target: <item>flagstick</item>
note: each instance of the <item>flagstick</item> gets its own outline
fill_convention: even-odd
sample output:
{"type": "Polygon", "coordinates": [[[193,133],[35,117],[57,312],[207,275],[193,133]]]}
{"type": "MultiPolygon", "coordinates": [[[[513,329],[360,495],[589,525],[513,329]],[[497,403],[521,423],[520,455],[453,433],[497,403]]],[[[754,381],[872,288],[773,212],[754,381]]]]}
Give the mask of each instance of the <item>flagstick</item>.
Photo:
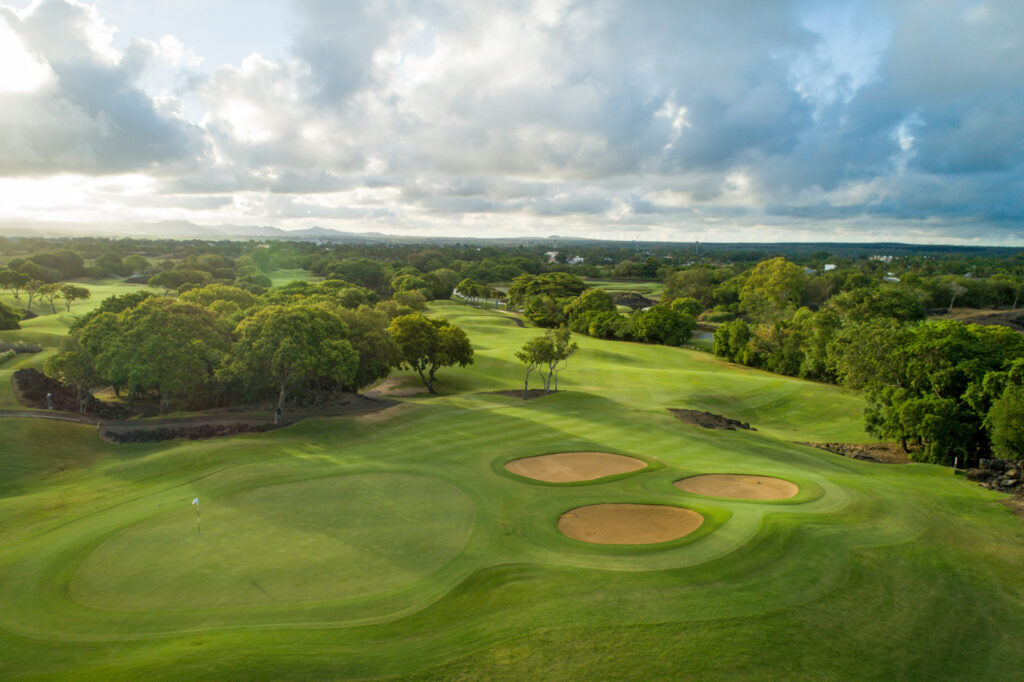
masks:
{"type": "Polygon", "coordinates": [[[198,496],[192,501],[196,508],[197,518],[197,535],[201,535],[200,514],[198,496]]]}

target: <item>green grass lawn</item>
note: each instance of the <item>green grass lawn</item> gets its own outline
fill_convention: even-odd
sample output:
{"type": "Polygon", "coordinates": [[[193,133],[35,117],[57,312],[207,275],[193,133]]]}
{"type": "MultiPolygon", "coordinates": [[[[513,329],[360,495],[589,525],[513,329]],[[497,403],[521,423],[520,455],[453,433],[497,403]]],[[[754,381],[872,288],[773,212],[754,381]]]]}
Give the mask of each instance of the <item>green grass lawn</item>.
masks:
{"type": "Polygon", "coordinates": [[[598,279],[584,278],[588,286],[596,288],[604,289],[612,293],[623,292],[632,292],[640,294],[657,301],[660,300],[664,292],[664,283],[656,280],[602,280],[598,279]]]}
{"type": "Polygon", "coordinates": [[[441,301],[430,308],[466,329],[477,352],[473,367],[439,371],[439,396],[413,395],[391,411],[361,417],[312,420],[273,432],[204,441],[117,446],[100,441],[91,427],[19,419],[0,421],[0,679],[318,679],[394,677],[428,679],[1013,679],[1022,677],[1024,522],[998,503],[999,497],[931,465],[890,466],[856,461],[793,444],[805,440],[864,441],[859,394],[723,363],[705,352],[580,338],[580,350],[560,377],[561,393],[526,402],[488,392],[522,386],[522,369],[511,353],[540,329],[519,328],[504,314],[441,301]],[[600,502],[676,504],[704,514],[701,530],[680,540],[651,546],[600,546],[567,539],[555,527],[560,513],[600,502]],[[651,467],[590,484],[540,484],[506,473],[505,462],[538,453],[596,450],[642,457],[651,467]],[[801,487],[799,496],[779,503],[727,500],[683,493],[671,483],[697,473],[746,473],[783,477],[801,487]],[[703,409],[751,422],[757,432],[708,431],[684,424],[667,413],[670,406],[703,409]],[[190,501],[200,499],[201,533],[190,501]]]}
{"type": "Polygon", "coordinates": [[[310,271],[302,269],[280,269],[267,273],[271,280],[274,287],[279,287],[294,281],[304,281],[311,282],[323,279],[314,275],[310,271]]]}

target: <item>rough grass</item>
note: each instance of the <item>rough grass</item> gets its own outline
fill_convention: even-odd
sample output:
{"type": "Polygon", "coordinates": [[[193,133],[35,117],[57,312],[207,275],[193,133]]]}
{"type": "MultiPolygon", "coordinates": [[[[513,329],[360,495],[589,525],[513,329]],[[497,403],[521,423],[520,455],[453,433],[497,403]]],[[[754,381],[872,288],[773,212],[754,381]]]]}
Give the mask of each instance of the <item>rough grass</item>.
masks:
{"type": "Polygon", "coordinates": [[[1024,598],[1018,578],[1024,559],[1024,526],[998,499],[933,465],[873,465],[794,445],[791,440],[863,440],[858,394],[729,365],[696,351],[583,339],[554,396],[529,403],[484,392],[521,385],[521,371],[511,352],[539,330],[518,328],[504,315],[441,302],[431,309],[466,328],[478,354],[473,368],[440,370],[437,397],[416,394],[393,418],[314,420],[274,432],[205,441],[116,447],[99,440],[89,427],[21,420],[0,421],[0,678],[103,679],[318,679],[390,677],[433,679],[1010,679],[1024,662],[1024,598]],[[599,501],[683,504],[706,516],[702,530],[678,541],[647,547],[593,546],[563,538],[554,527],[561,512],[599,501]],[[555,486],[522,481],[502,470],[507,460],[545,452],[600,450],[642,457],[656,466],[594,485],[555,486]],[[775,475],[800,485],[800,496],[781,502],[710,500],[676,490],[671,483],[686,475],[717,472],[775,475]],[[703,408],[753,423],[758,432],[707,431],[678,422],[666,407],[703,408]],[[203,536],[196,536],[193,496],[203,504],[203,536]]]}

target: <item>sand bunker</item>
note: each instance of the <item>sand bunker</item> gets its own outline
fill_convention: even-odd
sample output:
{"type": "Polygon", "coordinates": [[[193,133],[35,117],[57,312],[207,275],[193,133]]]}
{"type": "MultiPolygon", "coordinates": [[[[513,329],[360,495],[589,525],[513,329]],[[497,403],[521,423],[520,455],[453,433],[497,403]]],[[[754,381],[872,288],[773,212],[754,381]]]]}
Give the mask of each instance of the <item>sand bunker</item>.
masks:
{"type": "Polygon", "coordinates": [[[696,475],[673,483],[678,489],[701,495],[738,499],[773,500],[791,498],[798,494],[799,489],[795,484],[779,478],[751,475],[723,474],[696,475]]]}
{"type": "Polygon", "coordinates": [[[660,543],[684,537],[699,528],[704,520],[702,515],[692,510],[667,505],[607,503],[584,506],[573,509],[563,514],[558,520],[558,528],[564,535],[577,540],[599,544],[633,545],[660,543]]]}
{"type": "Polygon", "coordinates": [[[588,481],[642,469],[647,466],[646,462],[633,457],[601,452],[569,452],[521,458],[508,462],[504,467],[510,472],[524,477],[547,482],[573,482],[588,481]]]}

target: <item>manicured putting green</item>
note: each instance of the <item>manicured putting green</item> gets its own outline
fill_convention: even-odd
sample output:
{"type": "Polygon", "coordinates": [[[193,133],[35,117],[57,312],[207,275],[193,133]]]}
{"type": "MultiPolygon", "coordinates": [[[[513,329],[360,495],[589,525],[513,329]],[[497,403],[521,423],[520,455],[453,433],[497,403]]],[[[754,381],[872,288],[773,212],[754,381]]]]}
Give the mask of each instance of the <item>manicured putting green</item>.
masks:
{"type": "Polygon", "coordinates": [[[407,587],[441,568],[463,550],[473,530],[476,508],[469,496],[451,484],[425,476],[396,473],[372,473],[303,481],[258,488],[220,498],[201,499],[202,533],[197,535],[195,512],[186,499],[181,506],[129,527],[107,540],[87,557],[71,581],[70,594],[74,601],[107,609],[178,609],[335,600],[381,594],[407,587]]]}
{"type": "Polygon", "coordinates": [[[665,505],[642,504],[604,503],[578,507],[562,514],[558,522],[558,529],[566,536],[574,539],[597,544],[631,545],[650,544],[670,541],[686,536],[699,528],[705,520],[701,514],[685,508],[665,505]]]}
{"type": "Polygon", "coordinates": [[[799,494],[799,487],[787,480],[765,476],[729,474],[708,474],[689,477],[675,482],[675,487],[681,490],[701,495],[737,499],[768,500],[789,499],[799,494]]]}
{"type": "Polygon", "coordinates": [[[594,480],[614,475],[641,470],[647,467],[646,462],[637,458],[602,452],[566,452],[515,459],[507,463],[504,467],[510,472],[523,477],[546,482],[578,482],[594,480]]]}

